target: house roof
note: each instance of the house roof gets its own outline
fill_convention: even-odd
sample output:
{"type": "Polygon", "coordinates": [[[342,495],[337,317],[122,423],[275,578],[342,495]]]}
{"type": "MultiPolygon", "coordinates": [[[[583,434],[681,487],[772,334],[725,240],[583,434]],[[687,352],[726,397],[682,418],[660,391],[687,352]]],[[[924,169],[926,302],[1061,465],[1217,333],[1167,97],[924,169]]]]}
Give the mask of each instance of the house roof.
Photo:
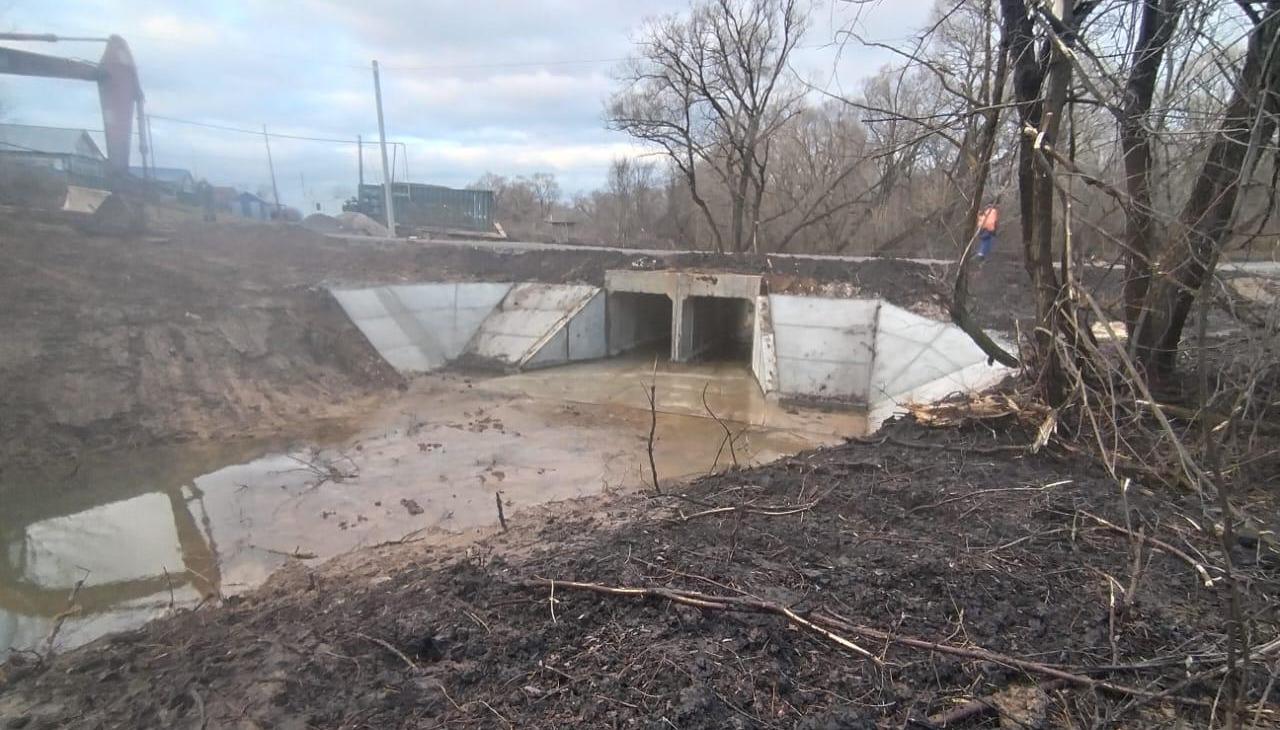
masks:
{"type": "Polygon", "coordinates": [[[82,156],[105,160],[104,155],[87,131],[83,130],[9,124],[0,124],[0,152],[9,151],[36,152],[50,154],[82,156]]]}
{"type": "Polygon", "coordinates": [[[185,180],[194,179],[190,171],[180,168],[158,167],[147,170],[139,166],[130,166],[130,172],[134,177],[143,178],[149,174],[155,180],[162,183],[181,183],[185,180]]]}

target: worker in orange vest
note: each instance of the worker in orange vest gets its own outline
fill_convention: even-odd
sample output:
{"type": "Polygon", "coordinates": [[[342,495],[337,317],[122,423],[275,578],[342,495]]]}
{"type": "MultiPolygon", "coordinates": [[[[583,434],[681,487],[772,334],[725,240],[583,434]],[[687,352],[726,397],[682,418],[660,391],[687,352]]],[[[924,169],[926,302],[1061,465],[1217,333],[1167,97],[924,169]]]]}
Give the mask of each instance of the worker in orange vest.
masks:
{"type": "Polygon", "coordinates": [[[990,202],[978,216],[978,247],[976,258],[980,261],[984,261],[989,255],[995,243],[999,220],[999,211],[995,202],[990,202]]]}

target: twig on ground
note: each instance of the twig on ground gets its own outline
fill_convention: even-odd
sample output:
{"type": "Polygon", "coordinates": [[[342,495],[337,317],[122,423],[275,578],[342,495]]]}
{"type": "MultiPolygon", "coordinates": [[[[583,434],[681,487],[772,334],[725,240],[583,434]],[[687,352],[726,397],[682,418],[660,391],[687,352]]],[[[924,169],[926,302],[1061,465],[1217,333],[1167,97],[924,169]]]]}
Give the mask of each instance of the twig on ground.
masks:
{"type": "Polygon", "coordinates": [[[412,671],[416,672],[420,671],[420,667],[410,658],[394,646],[382,639],[358,632],[354,635],[378,645],[392,653],[407,665],[412,671]]]}
{"type": "Polygon", "coordinates": [[[1009,454],[1024,454],[1029,452],[1031,445],[1002,445],[986,446],[945,443],[933,443],[907,439],[891,436],[885,436],[878,438],[869,438],[850,436],[845,436],[846,441],[871,446],[879,446],[887,443],[906,448],[927,450],[934,449],[984,455],[1009,454]]]}
{"type": "Polygon", "coordinates": [[[174,611],[175,603],[174,591],[171,577],[167,570],[167,567],[162,565],[162,570],[167,584],[169,596],[169,605],[168,607],[170,612],[174,611]]]}
{"type": "Polygon", "coordinates": [[[1056,487],[1071,484],[1073,480],[1062,480],[1038,487],[1012,487],[985,489],[958,495],[936,502],[915,507],[910,510],[905,514],[910,515],[918,511],[935,508],[946,504],[971,498],[986,494],[1009,492],[1040,492],[1056,487]]]}
{"type": "Polygon", "coordinates": [[[820,500],[816,500],[809,503],[797,505],[780,505],[758,508],[742,505],[728,506],[711,508],[688,515],[681,515],[681,521],[687,522],[700,517],[736,512],[764,516],[784,516],[796,514],[808,511],[814,508],[820,500]]]}
{"type": "MultiPolygon", "coordinates": [[[[1215,585],[1204,564],[1196,560],[1184,551],[1168,543],[1153,537],[1143,537],[1154,549],[1159,549],[1176,557],[1188,564],[1198,573],[1203,584],[1207,588],[1211,588],[1215,585]]],[[[1084,510],[1079,510],[1080,514],[1091,519],[1104,527],[1120,533],[1128,535],[1136,540],[1140,535],[1084,510]]]]}
{"type": "Polygon", "coordinates": [[[622,597],[641,598],[662,598],[701,609],[773,614],[781,616],[796,625],[822,636],[878,665],[883,664],[876,656],[849,640],[802,617],[783,605],[752,597],[724,596],[713,596],[690,591],[683,591],[657,587],[614,587],[590,583],[537,578],[523,583],[531,587],[560,587],[622,597]]]}
{"type": "Polygon", "coordinates": [[[290,552],[252,544],[249,547],[258,549],[268,553],[300,560],[310,560],[315,559],[319,556],[313,552],[300,551],[300,546],[296,546],[294,551],[290,552]]]}
{"type": "MultiPolygon", "coordinates": [[[[878,665],[883,661],[841,634],[855,634],[863,638],[944,654],[993,663],[1063,681],[1067,684],[1134,698],[1148,702],[1163,699],[1169,699],[1183,705],[1210,707],[1210,702],[1175,695],[1176,688],[1155,692],[1070,672],[1045,664],[976,647],[963,647],[896,634],[853,623],[832,612],[811,612],[806,618],[779,604],[752,597],[725,596],[659,587],[618,587],[592,583],[535,578],[521,582],[523,586],[543,588],[552,586],[628,598],[660,598],[703,609],[780,615],[796,625],[822,636],[878,665]]],[[[1221,667],[1214,671],[1221,672],[1226,669],[1221,667]]]]}
{"type": "MultiPolygon", "coordinates": [[[[1090,677],[1065,671],[1052,666],[995,652],[977,647],[962,647],[894,634],[869,627],[856,625],[832,613],[826,614],[816,614],[812,615],[816,622],[867,638],[888,643],[895,643],[919,649],[995,663],[1032,673],[1059,679],[1069,684],[1121,695],[1154,699],[1158,693],[1152,692],[1135,687],[1094,679],[1090,677]]],[[[1210,703],[1190,698],[1169,696],[1169,698],[1183,704],[1208,707],[1210,703]]]]}
{"type": "Polygon", "coordinates": [[[652,378],[646,393],[650,408],[651,426],[647,442],[647,449],[653,488],[655,493],[661,495],[661,491],[654,453],[655,447],[656,423],[656,387],[657,357],[654,358],[652,378]]]}
{"type": "Polygon", "coordinates": [[[75,583],[67,601],[67,608],[57,614],[52,628],[46,639],[45,660],[53,656],[56,638],[67,618],[78,613],[81,609],[76,603],[78,595],[90,574],[89,570],[82,568],[84,575],[75,583]]]}
{"type": "Polygon", "coordinates": [[[508,532],[508,527],[504,512],[502,500],[502,493],[499,491],[495,493],[495,498],[497,509],[498,518],[503,532],[508,532]]]}
{"type": "Polygon", "coordinates": [[[712,472],[718,464],[719,457],[726,443],[727,443],[730,451],[732,461],[735,468],[739,467],[734,441],[734,437],[730,429],[724,422],[711,408],[707,400],[707,390],[711,381],[707,381],[702,390],[701,398],[704,408],[708,413],[724,431],[724,438],[718,451],[714,462],[711,467],[712,472]]]}

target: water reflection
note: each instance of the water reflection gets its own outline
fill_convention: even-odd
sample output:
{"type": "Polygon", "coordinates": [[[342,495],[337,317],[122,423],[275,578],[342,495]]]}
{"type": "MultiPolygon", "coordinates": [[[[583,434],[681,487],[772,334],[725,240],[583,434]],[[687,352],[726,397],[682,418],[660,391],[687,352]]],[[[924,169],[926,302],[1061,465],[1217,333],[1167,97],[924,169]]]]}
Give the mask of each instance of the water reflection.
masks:
{"type": "MultiPolygon", "coordinates": [[[[323,558],[417,531],[456,533],[495,523],[494,493],[500,493],[510,516],[531,505],[646,483],[649,418],[645,388],[653,375],[652,362],[608,361],[470,383],[456,376],[425,378],[387,408],[356,423],[309,435],[305,442],[327,447],[291,447],[285,443],[254,443],[141,450],[99,456],[70,475],[6,475],[0,517],[0,657],[9,647],[40,650],[79,580],[85,581],[55,642],[64,649],[109,632],[134,627],[169,610],[253,588],[298,551],[323,558]]],[[[761,399],[748,372],[711,366],[660,366],[656,461],[664,479],[695,474],[729,463],[721,425],[706,416],[702,398],[737,433],[734,454],[743,465],[764,462],[857,432],[860,416],[782,409],[761,399]]]]}

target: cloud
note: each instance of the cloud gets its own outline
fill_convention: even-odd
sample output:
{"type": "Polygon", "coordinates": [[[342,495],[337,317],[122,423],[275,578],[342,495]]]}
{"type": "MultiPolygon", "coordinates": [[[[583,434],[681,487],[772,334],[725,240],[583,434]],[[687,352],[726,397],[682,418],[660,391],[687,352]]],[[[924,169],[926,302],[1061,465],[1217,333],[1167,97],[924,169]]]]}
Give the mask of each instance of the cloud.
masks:
{"type": "MultiPolygon", "coordinates": [[[[133,48],[151,113],[253,131],[265,124],[274,132],[313,137],[375,140],[377,131],[370,63],[376,57],[381,65],[388,134],[407,145],[413,179],[461,186],[487,171],[509,175],[554,170],[569,193],[601,185],[613,157],[644,153],[629,137],[604,129],[601,107],[612,88],[612,60],[630,53],[632,36],[646,16],[681,11],[688,0],[526,0],[522,2],[460,3],[450,0],[289,0],[45,0],[13,6],[0,20],[14,30],[80,35],[121,34],[133,48]]],[[[217,182],[238,183],[252,189],[269,182],[262,136],[178,124],[156,118],[153,122],[158,164],[189,167],[217,182]]],[[[5,78],[0,105],[7,120],[95,129],[101,126],[94,86],[78,82],[5,78]]],[[[274,139],[272,149],[281,195],[295,205],[309,199],[307,190],[355,187],[355,145],[274,139]]],[[[817,6],[805,46],[819,46],[832,39],[834,30],[854,22],[872,38],[905,37],[925,19],[934,0],[886,0],[870,5],[831,2],[817,6]],[[849,5],[862,9],[855,19],[849,5]]],[[[838,60],[834,49],[808,48],[797,59],[796,68],[826,84],[836,69],[839,83],[856,89],[856,79],[886,60],[883,55],[850,48],[838,60]]],[[[101,44],[27,45],[43,52],[93,59],[101,53],[101,44]]],[[[366,172],[371,178],[377,156],[366,148],[366,172]]]]}

